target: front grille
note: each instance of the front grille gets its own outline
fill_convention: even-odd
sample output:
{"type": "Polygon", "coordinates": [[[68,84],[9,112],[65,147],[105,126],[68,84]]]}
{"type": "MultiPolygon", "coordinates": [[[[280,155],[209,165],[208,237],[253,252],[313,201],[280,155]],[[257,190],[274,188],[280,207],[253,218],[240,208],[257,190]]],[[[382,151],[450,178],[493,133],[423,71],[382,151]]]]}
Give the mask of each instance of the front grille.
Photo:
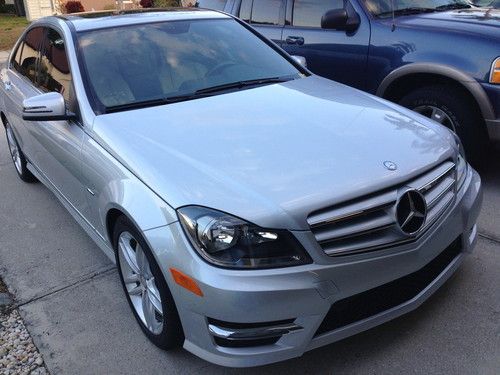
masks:
{"type": "Polygon", "coordinates": [[[420,176],[399,186],[365,197],[342,204],[320,210],[310,214],[307,220],[313,234],[325,253],[330,256],[339,256],[373,250],[413,240],[417,236],[407,236],[400,229],[396,221],[395,213],[399,191],[404,188],[417,189],[425,198],[428,210],[423,230],[418,233],[421,234],[437,220],[453,202],[456,194],[456,170],[454,162],[448,161],[420,176]]]}
{"type": "Polygon", "coordinates": [[[333,304],[317,331],[316,336],[339,328],[367,318],[397,306],[410,300],[415,297],[420,293],[434,280],[441,274],[444,270],[461,252],[461,236],[428,264],[419,270],[413,273],[383,285],[355,295],[338,301],[333,304]]]}

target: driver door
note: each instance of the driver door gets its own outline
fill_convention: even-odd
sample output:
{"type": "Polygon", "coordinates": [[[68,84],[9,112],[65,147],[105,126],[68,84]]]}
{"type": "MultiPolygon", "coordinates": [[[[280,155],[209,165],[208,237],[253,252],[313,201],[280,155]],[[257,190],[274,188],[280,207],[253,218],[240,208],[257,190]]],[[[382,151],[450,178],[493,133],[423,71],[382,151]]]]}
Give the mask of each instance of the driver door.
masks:
{"type": "MultiPolygon", "coordinates": [[[[77,121],[24,121],[32,142],[33,161],[39,171],[76,210],[82,213],[87,203],[83,185],[81,181],[81,155],[84,133],[83,126],[77,121]]],[[[67,107],[73,112],[78,112],[77,103],[74,92],[70,67],[66,52],[66,44],[61,32],[55,29],[47,27],[44,32],[37,75],[36,83],[41,93],[58,92],[64,97],[67,107]]]]}

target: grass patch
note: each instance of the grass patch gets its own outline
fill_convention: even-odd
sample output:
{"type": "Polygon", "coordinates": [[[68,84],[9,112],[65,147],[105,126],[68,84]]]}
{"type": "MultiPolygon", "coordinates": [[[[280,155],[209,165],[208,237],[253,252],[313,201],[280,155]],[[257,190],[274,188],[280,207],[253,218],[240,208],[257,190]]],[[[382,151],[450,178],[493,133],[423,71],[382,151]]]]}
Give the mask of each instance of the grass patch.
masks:
{"type": "Polygon", "coordinates": [[[19,17],[8,15],[0,15],[0,51],[6,50],[10,50],[21,34],[29,23],[24,17],[19,17]]]}

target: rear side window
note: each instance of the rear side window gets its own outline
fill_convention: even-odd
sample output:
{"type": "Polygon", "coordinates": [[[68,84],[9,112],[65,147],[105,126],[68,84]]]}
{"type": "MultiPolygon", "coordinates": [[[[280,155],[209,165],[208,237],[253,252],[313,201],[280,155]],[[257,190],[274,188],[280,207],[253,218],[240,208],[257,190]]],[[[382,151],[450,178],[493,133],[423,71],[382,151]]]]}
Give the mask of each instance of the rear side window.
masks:
{"type": "Polygon", "coordinates": [[[344,6],[344,0],[294,0],[293,17],[292,25],[300,27],[321,27],[321,18],[328,10],[335,9],[342,9],[344,6]]]}
{"type": "Polygon", "coordinates": [[[43,37],[44,29],[41,27],[35,27],[27,32],[21,44],[20,43],[13,62],[14,69],[34,83],[36,83],[37,70],[40,48],[43,37]]]}
{"type": "Polygon", "coordinates": [[[39,69],[38,82],[39,86],[46,92],[57,92],[62,94],[66,101],[70,102],[71,83],[72,81],[66,52],[64,39],[62,37],[56,30],[49,28],[44,37],[39,69]]]}
{"type": "Polygon", "coordinates": [[[283,0],[242,0],[240,8],[239,17],[245,21],[253,24],[268,25],[280,25],[280,17],[283,4],[283,0]]]}
{"type": "Polygon", "coordinates": [[[218,10],[224,10],[227,0],[199,0],[197,1],[196,2],[196,7],[204,8],[218,10]]]}

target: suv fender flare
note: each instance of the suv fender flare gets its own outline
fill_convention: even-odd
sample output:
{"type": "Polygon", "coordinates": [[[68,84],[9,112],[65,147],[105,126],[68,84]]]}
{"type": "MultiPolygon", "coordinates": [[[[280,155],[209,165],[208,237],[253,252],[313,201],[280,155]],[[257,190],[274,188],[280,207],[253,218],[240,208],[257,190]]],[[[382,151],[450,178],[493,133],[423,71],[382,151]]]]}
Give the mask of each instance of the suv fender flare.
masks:
{"type": "Polygon", "coordinates": [[[455,81],[461,84],[473,96],[479,107],[483,117],[486,120],[496,119],[493,108],[486,93],[479,83],[473,78],[467,74],[455,68],[443,64],[427,63],[410,63],[412,64],[405,65],[394,70],[385,77],[377,89],[376,95],[380,97],[384,97],[387,91],[392,84],[398,80],[407,76],[415,74],[428,74],[439,75],[455,81]]]}

